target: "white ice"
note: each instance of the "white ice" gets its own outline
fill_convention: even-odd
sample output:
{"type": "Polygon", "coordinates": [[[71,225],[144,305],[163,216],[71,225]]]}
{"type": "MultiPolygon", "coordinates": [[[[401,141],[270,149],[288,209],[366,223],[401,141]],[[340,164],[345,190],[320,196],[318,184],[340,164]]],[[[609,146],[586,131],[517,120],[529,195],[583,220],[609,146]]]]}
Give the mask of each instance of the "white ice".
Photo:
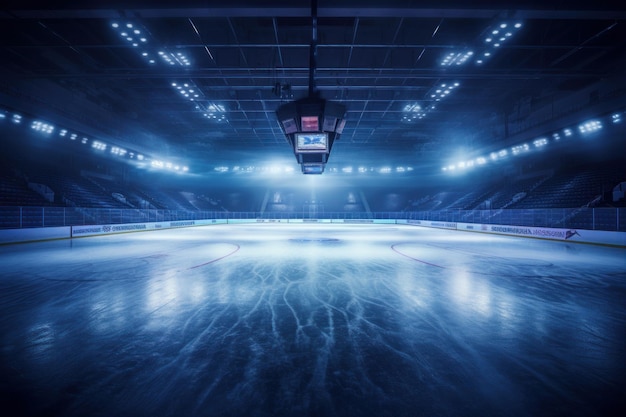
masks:
{"type": "Polygon", "coordinates": [[[396,225],[253,224],[212,226],[4,246],[0,248],[0,338],[2,390],[10,395],[10,404],[25,415],[246,415],[425,415],[542,415],[599,416],[624,403],[626,322],[626,253],[625,249],[396,225]]]}

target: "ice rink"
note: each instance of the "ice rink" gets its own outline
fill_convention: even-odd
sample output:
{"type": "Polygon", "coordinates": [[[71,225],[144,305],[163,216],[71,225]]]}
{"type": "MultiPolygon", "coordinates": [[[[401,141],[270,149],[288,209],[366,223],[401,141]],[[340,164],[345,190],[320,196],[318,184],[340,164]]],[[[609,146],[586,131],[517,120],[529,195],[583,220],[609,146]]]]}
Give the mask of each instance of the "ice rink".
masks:
{"type": "Polygon", "coordinates": [[[25,416],[491,416],[592,416],[625,415],[626,399],[626,249],[395,225],[250,224],[212,226],[0,246],[0,360],[2,415],[25,416]]]}

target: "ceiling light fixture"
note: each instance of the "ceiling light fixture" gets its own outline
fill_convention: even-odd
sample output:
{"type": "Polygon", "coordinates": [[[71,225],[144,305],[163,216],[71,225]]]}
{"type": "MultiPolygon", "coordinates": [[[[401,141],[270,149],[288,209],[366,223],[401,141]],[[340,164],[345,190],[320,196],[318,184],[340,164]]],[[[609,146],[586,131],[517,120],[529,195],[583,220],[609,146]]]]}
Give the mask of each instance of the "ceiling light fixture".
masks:
{"type": "Polygon", "coordinates": [[[277,109],[276,114],[280,125],[288,141],[301,168],[303,174],[319,174],[323,173],[335,140],[339,138],[345,126],[345,106],[338,103],[321,99],[315,85],[315,78],[317,54],[318,27],[317,22],[317,0],[311,0],[312,34],[309,57],[309,93],[308,97],[284,104],[277,109]]]}

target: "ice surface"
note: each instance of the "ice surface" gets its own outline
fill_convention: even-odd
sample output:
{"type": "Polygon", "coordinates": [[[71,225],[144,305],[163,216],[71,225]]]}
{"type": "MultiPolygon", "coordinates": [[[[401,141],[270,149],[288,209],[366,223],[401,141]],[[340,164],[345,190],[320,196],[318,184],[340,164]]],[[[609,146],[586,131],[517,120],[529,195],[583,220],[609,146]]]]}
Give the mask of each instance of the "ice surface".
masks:
{"type": "Polygon", "coordinates": [[[13,415],[94,416],[604,416],[624,410],[626,378],[626,251],[622,249],[394,225],[225,225],[87,238],[0,247],[0,389],[3,409],[16,409],[13,415]]]}

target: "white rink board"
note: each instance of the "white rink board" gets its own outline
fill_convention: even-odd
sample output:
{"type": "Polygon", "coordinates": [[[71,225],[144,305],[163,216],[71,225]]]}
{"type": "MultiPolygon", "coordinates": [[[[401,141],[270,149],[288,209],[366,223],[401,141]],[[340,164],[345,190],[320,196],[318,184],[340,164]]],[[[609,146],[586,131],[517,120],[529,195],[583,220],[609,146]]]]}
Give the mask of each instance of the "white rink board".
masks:
{"type": "Polygon", "coordinates": [[[608,245],[626,247],[626,233],[622,232],[575,229],[530,227],[524,226],[463,223],[423,220],[367,219],[229,219],[209,219],[207,220],[189,220],[165,222],[154,222],[108,225],[94,225],[23,229],[0,230],[0,244],[83,237],[143,231],[149,231],[220,224],[255,224],[262,223],[273,224],[277,223],[324,224],[332,223],[337,224],[405,224],[415,226],[484,233],[544,239],[608,245]]]}
{"type": "Polygon", "coordinates": [[[70,237],[70,226],[59,227],[14,229],[0,230],[0,244],[34,241],[60,239],[66,239],[70,237]]]}
{"type": "Polygon", "coordinates": [[[590,230],[569,228],[550,228],[519,226],[483,224],[461,223],[457,223],[457,230],[466,231],[499,234],[504,235],[566,241],[585,243],[601,244],[619,246],[626,246],[626,232],[621,232],[590,230]]]}

